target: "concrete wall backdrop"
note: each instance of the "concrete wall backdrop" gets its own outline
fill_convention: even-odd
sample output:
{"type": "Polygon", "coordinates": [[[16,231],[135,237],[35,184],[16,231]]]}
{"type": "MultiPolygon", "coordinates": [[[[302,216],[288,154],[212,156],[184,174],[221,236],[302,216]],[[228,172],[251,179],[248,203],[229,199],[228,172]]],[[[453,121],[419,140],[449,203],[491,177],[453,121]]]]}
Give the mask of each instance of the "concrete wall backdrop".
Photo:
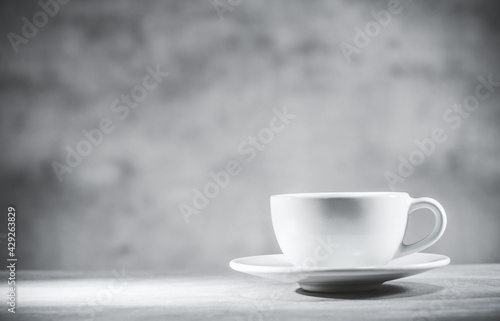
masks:
{"type": "MultiPolygon", "coordinates": [[[[500,85],[482,88],[478,107],[473,104],[479,77],[500,81],[500,32],[499,5],[492,1],[402,1],[386,26],[375,25],[370,11],[387,10],[388,1],[216,1],[135,1],[73,1],[55,8],[45,24],[39,3],[2,1],[0,13],[1,44],[0,68],[1,136],[0,173],[2,210],[9,204],[17,205],[18,240],[17,249],[22,269],[88,269],[127,268],[184,269],[223,268],[235,257],[279,252],[270,221],[269,196],[276,193],[316,191],[390,191],[385,173],[398,174],[401,158],[418,157],[416,141],[429,140],[437,127],[444,137],[407,178],[402,176],[393,189],[438,199],[448,211],[449,226],[441,241],[426,251],[449,255],[455,263],[500,262],[500,143],[500,85]],[[187,224],[178,210],[180,204],[192,205],[193,193],[213,180],[208,173],[222,171],[231,160],[239,161],[241,172],[187,224]],[[95,128],[107,117],[115,128],[70,172],[64,172],[61,183],[53,170],[53,162],[66,163],[67,147],[74,149],[86,138],[81,131],[95,128]],[[248,136],[258,135],[284,106],[296,117],[280,132],[267,142],[250,162],[248,136]],[[155,67],[169,74],[134,108],[113,104],[128,94],[140,95],[143,78],[155,67]],[[356,38],[358,44],[347,60],[340,47],[353,49],[357,29],[371,28],[368,45],[356,38]],[[24,28],[29,37],[23,36],[24,17],[32,22],[35,14],[38,32],[24,28]],[[469,103],[471,111],[453,109],[455,104],[469,103]]],[[[420,238],[432,228],[430,213],[411,217],[408,240],[420,238]]]]}

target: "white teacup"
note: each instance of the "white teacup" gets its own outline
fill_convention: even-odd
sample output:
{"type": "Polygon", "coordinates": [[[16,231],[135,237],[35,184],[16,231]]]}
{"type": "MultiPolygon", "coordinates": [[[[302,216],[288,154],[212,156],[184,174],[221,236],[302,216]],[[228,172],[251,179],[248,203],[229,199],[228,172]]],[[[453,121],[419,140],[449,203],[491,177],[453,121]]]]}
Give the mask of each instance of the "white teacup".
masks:
{"type": "Polygon", "coordinates": [[[394,259],[420,251],[434,244],[442,235],[446,227],[447,219],[443,207],[432,198],[411,198],[408,193],[390,192],[361,192],[359,193],[310,193],[277,195],[271,196],[271,210],[273,226],[280,248],[294,266],[305,268],[318,267],[344,268],[385,265],[394,259]],[[420,241],[407,245],[403,243],[409,213],[422,208],[430,209],[435,215],[435,226],[433,231],[420,241]]]}

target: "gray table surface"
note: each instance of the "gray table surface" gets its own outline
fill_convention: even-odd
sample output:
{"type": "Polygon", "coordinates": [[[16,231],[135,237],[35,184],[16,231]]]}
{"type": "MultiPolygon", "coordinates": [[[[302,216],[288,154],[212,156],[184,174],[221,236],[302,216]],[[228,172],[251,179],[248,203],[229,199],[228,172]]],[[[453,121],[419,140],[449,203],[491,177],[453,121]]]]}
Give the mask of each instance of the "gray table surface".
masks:
{"type": "MultiPolygon", "coordinates": [[[[500,264],[480,265],[452,265],[415,276],[388,282],[375,291],[356,294],[312,294],[304,292],[295,284],[279,282],[246,275],[229,270],[216,273],[184,272],[109,271],[91,272],[46,271],[19,271],[17,277],[17,305],[15,314],[9,313],[4,294],[0,307],[0,320],[193,320],[197,319],[230,320],[313,320],[317,319],[344,320],[500,320],[500,264]]],[[[0,274],[0,290],[2,294],[7,292],[7,273],[3,270],[0,274]]]]}

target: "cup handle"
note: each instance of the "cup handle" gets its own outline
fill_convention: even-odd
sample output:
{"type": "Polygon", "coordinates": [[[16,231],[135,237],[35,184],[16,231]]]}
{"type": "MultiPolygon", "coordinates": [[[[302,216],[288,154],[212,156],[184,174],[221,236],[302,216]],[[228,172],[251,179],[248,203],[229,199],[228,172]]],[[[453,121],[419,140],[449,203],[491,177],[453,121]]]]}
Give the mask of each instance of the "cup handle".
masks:
{"type": "Polygon", "coordinates": [[[435,200],[431,198],[424,197],[420,198],[412,199],[408,213],[408,215],[412,212],[422,208],[426,208],[432,211],[435,217],[435,225],[433,230],[431,233],[421,240],[407,245],[402,242],[394,257],[394,259],[398,258],[414,253],[418,252],[432,245],[441,237],[445,230],[447,223],[447,219],[445,211],[441,204],[435,200]]]}

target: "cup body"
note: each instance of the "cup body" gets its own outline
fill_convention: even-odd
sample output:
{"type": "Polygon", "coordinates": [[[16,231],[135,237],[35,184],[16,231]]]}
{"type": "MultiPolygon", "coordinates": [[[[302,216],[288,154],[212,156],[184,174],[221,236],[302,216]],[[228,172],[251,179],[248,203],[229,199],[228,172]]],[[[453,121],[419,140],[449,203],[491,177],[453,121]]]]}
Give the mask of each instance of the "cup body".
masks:
{"type": "Polygon", "coordinates": [[[411,205],[411,198],[407,193],[385,192],[375,193],[312,193],[275,195],[271,197],[271,210],[273,226],[280,248],[294,266],[305,268],[321,267],[344,268],[385,265],[392,260],[402,243],[406,228],[409,209],[411,205]]]}

